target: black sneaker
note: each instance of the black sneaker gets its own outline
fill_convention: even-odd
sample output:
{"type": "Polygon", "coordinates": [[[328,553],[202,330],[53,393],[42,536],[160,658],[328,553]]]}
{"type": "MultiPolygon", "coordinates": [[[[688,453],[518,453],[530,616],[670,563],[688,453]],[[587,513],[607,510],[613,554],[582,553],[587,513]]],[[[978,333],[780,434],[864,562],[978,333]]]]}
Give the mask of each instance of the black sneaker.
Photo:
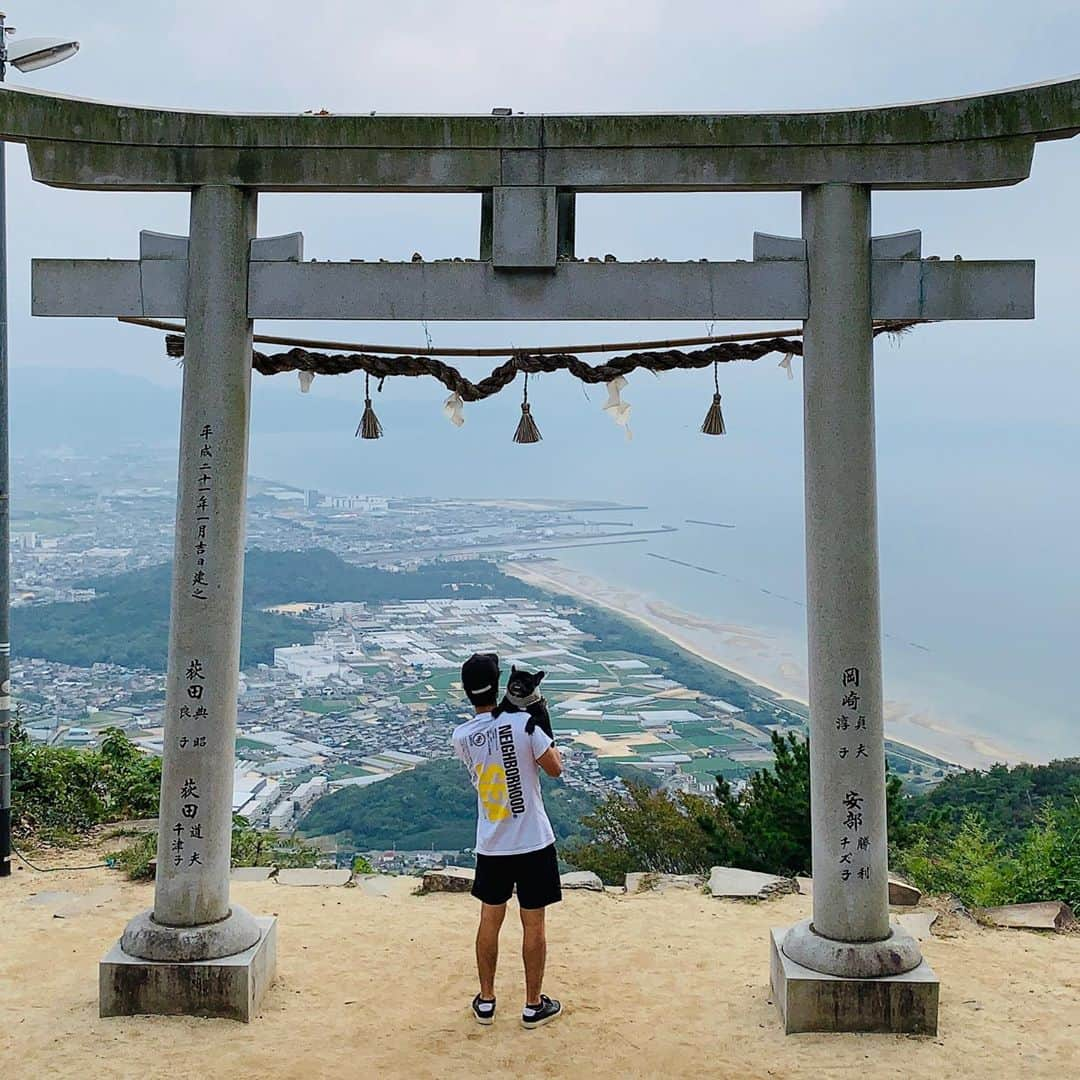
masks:
{"type": "Polygon", "coordinates": [[[551,999],[545,995],[541,995],[539,1006],[534,1009],[528,1007],[523,1011],[521,1021],[523,1028],[530,1029],[540,1027],[554,1020],[561,1014],[562,1008],[559,1001],[551,999]]]}
{"type": "Polygon", "coordinates": [[[472,1001],[471,1007],[474,1017],[479,1024],[487,1026],[493,1024],[495,1017],[496,1003],[494,999],[487,1000],[481,998],[480,994],[477,994],[472,1001]]]}

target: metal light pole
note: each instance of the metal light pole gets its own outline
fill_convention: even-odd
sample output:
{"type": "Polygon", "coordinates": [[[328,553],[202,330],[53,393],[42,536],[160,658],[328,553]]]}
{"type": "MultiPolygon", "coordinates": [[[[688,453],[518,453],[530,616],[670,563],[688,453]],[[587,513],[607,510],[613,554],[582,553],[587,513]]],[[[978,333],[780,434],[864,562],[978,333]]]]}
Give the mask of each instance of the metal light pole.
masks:
{"type": "MultiPolygon", "coordinates": [[[[9,432],[8,385],[6,214],[6,145],[0,143],[0,878],[11,874],[11,710],[9,609],[10,603],[9,432]]],[[[27,39],[7,48],[7,35],[15,30],[5,25],[6,14],[0,11],[0,82],[4,82],[9,61],[21,71],[29,71],[61,62],[78,52],[79,42],[62,39],[27,39]]]]}

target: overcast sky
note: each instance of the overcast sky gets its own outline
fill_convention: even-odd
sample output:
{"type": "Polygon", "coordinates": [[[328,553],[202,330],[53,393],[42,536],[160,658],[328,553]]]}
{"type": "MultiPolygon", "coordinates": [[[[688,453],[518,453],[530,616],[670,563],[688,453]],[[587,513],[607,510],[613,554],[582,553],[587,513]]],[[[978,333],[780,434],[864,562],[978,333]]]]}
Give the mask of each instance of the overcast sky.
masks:
{"type": "MultiPolygon", "coordinates": [[[[527,112],[712,111],[867,105],[952,96],[1071,75],[1079,67],[1080,7],[1074,0],[1031,0],[1021,8],[999,2],[775,0],[758,4],[645,0],[547,0],[443,3],[252,0],[113,0],[104,4],[42,1],[12,6],[8,18],[21,35],[62,34],[79,38],[83,49],[71,62],[11,80],[71,95],[140,104],[241,111],[488,112],[497,105],[527,112]]],[[[924,452],[928,464],[961,452],[974,464],[992,447],[996,464],[984,481],[998,484],[1007,465],[1024,497],[1060,500],[1062,448],[1076,460],[1075,420],[1080,382],[1073,325],[1078,285],[1080,144],[1080,139],[1038,146],[1032,179],[1017,187],[980,191],[876,194],[874,232],[922,228],[925,254],[1038,259],[1036,322],[939,325],[918,330],[899,349],[878,345],[879,412],[884,455],[924,452]],[[970,441],[944,451],[934,433],[970,431],[970,441]],[[1040,459],[1021,460],[1031,438],[1051,441],[1040,459]],[[1001,440],[1016,444],[1020,458],[999,462],[1001,440]]],[[[12,364],[117,369],[178,387],[176,367],[163,358],[159,336],[104,320],[30,319],[28,312],[29,259],[40,257],[135,257],[139,229],[187,232],[187,196],[50,190],[30,182],[23,148],[8,148],[12,364]]],[[[621,258],[748,258],[754,229],[793,234],[800,230],[797,194],[698,194],[579,198],[578,254],[614,253],[621,258]]],[[[477,254],[479,208],[477,196],[273,196],[260,199],[260,234],[304,231],[307,257],[343,259],[477,254]]],[[[573,445],[582,426],[599,429],[600,469],[674,470],[664,455],[694,433],[709,397],[700,377],[685,372],[660,380],[638,375],[626,395],[635,405],[635,445],[627,449],[592,401],[564,376],[550,376],[536,390],[546,446],[522,464],[524,475],[573,465],[552,444],[573,445]]],[[[799,450],[799,392],[767,362],[724,372],[730,429],[720,466],[724,471],[799,450]]],[[[436,425],[431,436],[450,467],[464,469],[485,426],[478,411],[514,423],[513,392],[471,411],[472,425],[456,433],[439,417],[443,388],[419,379],[384,395],[383,420],[436,425]]],[[[433,324],[426,329],[436,343],[532,343],[705,331],[705,326],[433,324]]],[[[294,333],[420,344],[426,332],[417,324],[291,324],[294,333]]],[[[315,394],[357,396],[355,379],[320,379],[315,394]]]]}

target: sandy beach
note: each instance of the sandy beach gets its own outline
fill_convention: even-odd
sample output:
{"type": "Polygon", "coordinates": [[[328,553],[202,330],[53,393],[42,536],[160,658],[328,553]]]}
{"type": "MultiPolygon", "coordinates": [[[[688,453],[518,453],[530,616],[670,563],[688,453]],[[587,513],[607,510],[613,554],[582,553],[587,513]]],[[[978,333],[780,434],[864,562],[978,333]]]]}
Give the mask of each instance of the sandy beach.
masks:
{"type": "MultiPolygon", "coordinates": [[[[808,696],[808,679],[804,656],[795,655],[786,644],[753,627],[705,617],[685,611],[649,595],[604,582],[554,560],[539,562],[515,562],[502,564],[504,571],[533,586],[570,595],[617,613],[665,637],[682,648],[782,696],[806,704],[808,696]]],[[[886,736],[897,742],[967,767],[985,767],[995,762],[1024,760],[1020,750],[969,730],[963,730],[917,704],[887,697],[885,703],[886,736]]]]}
{"type": "MultiPolygon", "coordinates": [[[[252,1024],[178,1017],[98,1018],[97,963],[119,936],[129,917],[152,903],[152,885],[127,883],[113,870],[37,874],[19,865],[0,887],[6,914],[0,926],[0,1075],[15,1078],[125,1078],[181,1080],[358,1076],[428,1078],[493,1076],[795,1078],[1018,1077],[1061,1079],[1075,1072],[1080,936],[985,930],[953,916],[941,918],[923,952],[942,980],[939,1036],[784,1035],[769,994],[767,937],[769,927],[790,924],[810,913],[810,900],[798,895],[758,904],[716,901],[696,891],[636,896],[572,892],[549,916],[548,992],[564,1001],[565,1017],[541,1031],[521,1031],[516,1018],[521,996],[518,926],[514,909],[504,930],[497,1024],[477,1027],[466,1010],[475,988],[472,948],[476,904],[468,895],[411,896],[414,879],[392,879],[389,897],[367,895],[359,888],[291,888],[270,883],[233,883],[233,899],[257,913],[276,913],[279,920],[279,975],[252,1024]],[[100,905],[64,918],[54,917],[55,902],[34,903],[45,890],[98,895],[100,905]]],[[[95,852],[48,855],[48,864],[94,861],[95,852]]]]}

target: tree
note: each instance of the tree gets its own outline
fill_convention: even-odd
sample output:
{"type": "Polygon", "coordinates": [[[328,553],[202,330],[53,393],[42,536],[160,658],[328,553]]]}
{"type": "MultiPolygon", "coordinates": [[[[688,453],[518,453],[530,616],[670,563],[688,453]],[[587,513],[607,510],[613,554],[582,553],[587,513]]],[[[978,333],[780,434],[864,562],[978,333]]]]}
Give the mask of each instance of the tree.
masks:
{"type": "MultiPolygon", "coordinates": [[[[719,776],[712,796],[654,792],[629,780],[625,794],[612,794],[582,821],[596,833],[591,843],[575,845],[566,852],[567,860],[583,869],[592,869],[609,883],[632,871],[699,873],[714,865],[729,865],[786,875],[811,872],[811,860],[809,743],[790,732],[786,737],[773,733],[774,764],[753,774],[740,798],[733,796],[729,784],[719,776]]],[[[904,834],[899,777],[887,777],[887,809],[892,827],[904,834]]]]}
{"type": "Polygon", "coordinates": [[[1016,855],[1010,902],[1032,902],[1058,899],[1080,912],[1080,797],[1063,806],[1047,806],[1040,813],[1036,824],[1027,834],[1016,855]]]}
{"type": "Polygon", "coordinates": [[[579,869],[595,871],[606,883],[619,883],[628,872],[640,871],[663,873],[705,873],[711,864],[710,834],[706,833],[702,823],[708,820],[717,836],[734,833],[734,823],[724,819],[725,807],[707,796],[680,793],[670,796],[662,791],[653,791],[646,784],[627,782],[625,795],[612,794],[582,818],[582,824],[594,834],[590,841],[572,843],[563,850],[564,858],[579,869]]]}
{"type": "Polygon", "coordinates": [[[740,825],[747,849],[746,868],[773,873],[809,873],[811,866],[810,798],[810,774],[809,743],[790,732],[785,739],[774,731],[771,736],[775,759],[770,769],[759,770],[751,777],[741,802],[740,825]]]}

